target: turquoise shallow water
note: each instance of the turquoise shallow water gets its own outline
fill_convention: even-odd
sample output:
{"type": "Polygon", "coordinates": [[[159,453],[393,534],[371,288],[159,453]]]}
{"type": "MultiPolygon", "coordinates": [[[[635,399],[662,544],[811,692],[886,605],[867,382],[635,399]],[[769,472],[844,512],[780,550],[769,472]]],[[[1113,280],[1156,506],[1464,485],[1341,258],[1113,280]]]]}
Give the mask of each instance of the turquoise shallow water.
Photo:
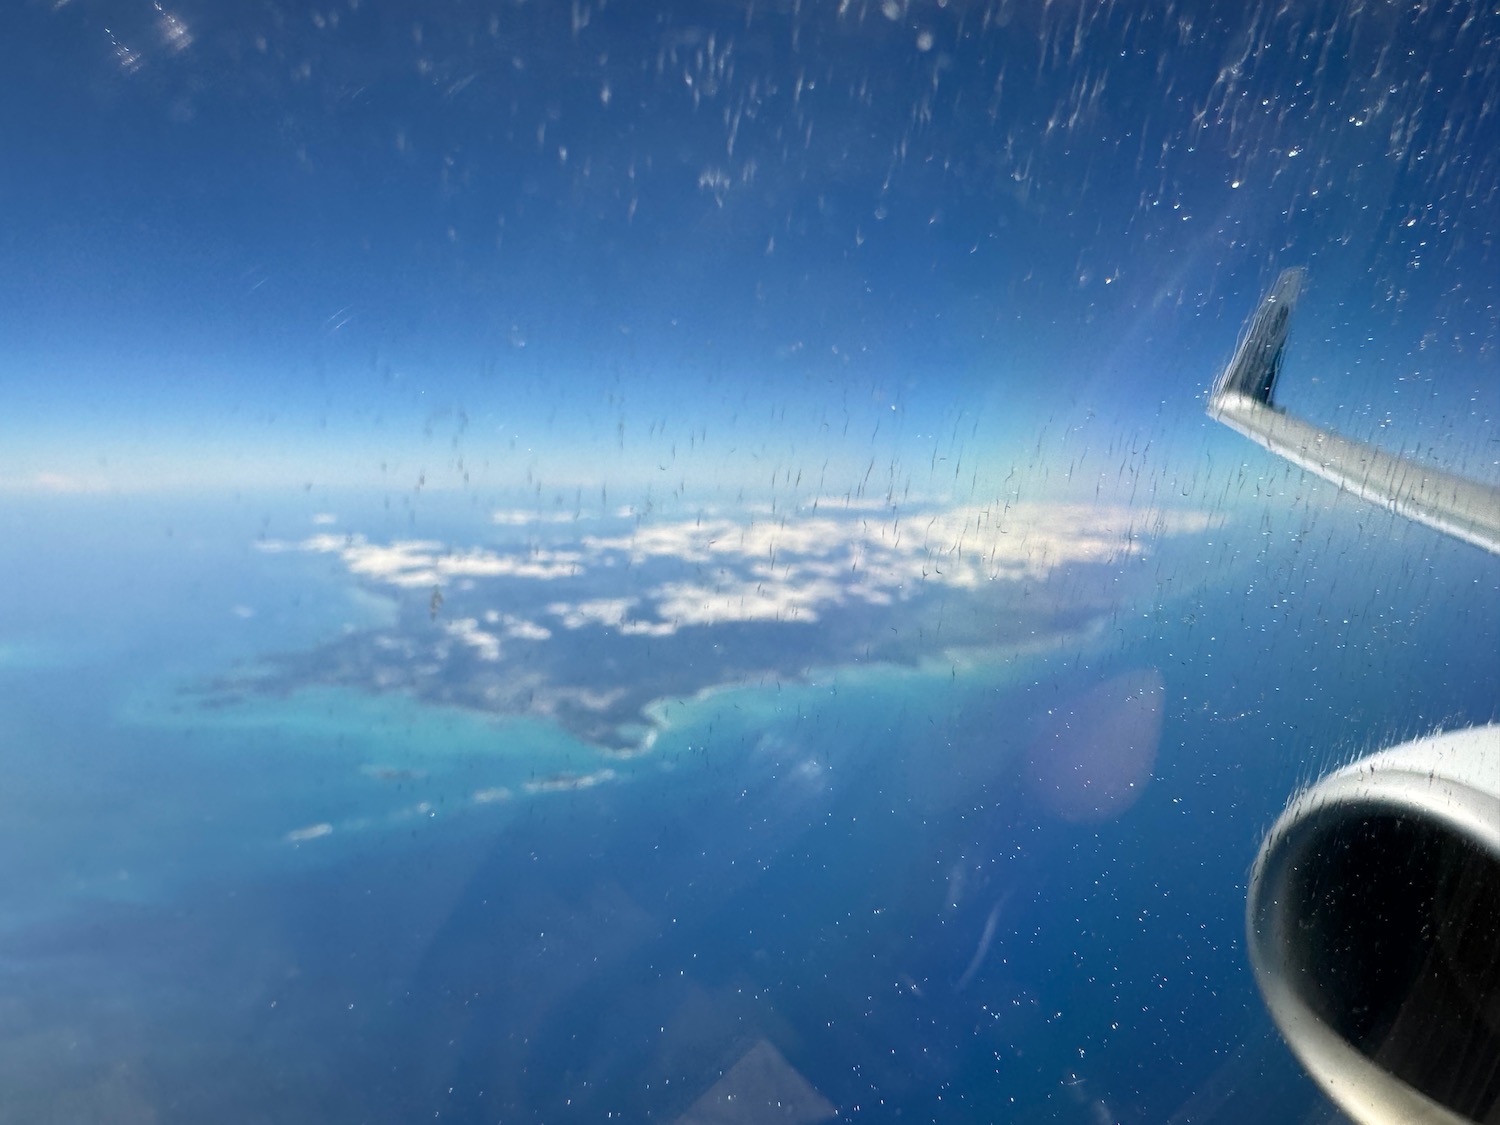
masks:
{"type": "Polygon", "coordinates": [[[672,794],[719,788],[746,767],[782,776],[778,805],[816,800],[846,777],[886,771],[904,799],[939,811],[1013,762],[1015,741],[998,734],[989,748],[936,746],[911,757],[872,754],[874,742],[900,743],[1025,673],[1029,661],[1012,653],[923,671],[888,666],[822,670],[802,684],[728,685],[696,698],[662,701],[647,752],[627,756],[599,750],[539,720],[490,716],[343,688],[312,687],[284,696],[251,696],[209,704],[199,691],[204,667],[173,646],[162,654],[136,651],[116,666],[38,653],[18,657],[0,681],[10,782],[6,792],[11,854],[28,858],[12,867],[13,909],[28,913],[65,888],[71,896],[137,897],[203,878],[257,873],[349,858],[374,840],[406,837],[415,832],[488,832],[587,787],[619,789],[618,801],[674,802],[672,794]],[[80,679],[95,689],[80,700],[80,679]]]}

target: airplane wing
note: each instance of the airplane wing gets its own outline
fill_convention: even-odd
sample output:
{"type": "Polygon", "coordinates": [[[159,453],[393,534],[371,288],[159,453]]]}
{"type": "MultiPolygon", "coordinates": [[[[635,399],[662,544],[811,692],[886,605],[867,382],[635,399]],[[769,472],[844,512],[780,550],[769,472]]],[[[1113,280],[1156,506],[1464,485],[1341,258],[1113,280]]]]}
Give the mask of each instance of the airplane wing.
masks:
{"type": "Polygon", "coordinates": [[[1233,359],[1216,382],[1208,402],[1208,414],[1294,464],[1393,512],[1500,555],[1500,489],[1383,451],[1370,444],[1349,439],[1289,414],[1272,401],[1287,341],[1290,318],[1306,277],[1304,269],[1284,270],[1251,319],[1233,359]]]}

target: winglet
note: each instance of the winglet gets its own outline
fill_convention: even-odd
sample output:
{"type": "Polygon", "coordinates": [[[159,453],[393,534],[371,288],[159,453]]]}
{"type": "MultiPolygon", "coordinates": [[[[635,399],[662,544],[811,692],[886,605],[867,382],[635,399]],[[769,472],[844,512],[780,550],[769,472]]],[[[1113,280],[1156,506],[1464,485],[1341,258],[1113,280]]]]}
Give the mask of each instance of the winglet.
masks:
{"type": "Polygon", "coordinates": [[[1306,278],[1306,271],[1299,266],[1283,271],[1254,314],[1231,362],[1215,383],[1209,403],[1210,414],[1218,414],[1216,408],[1227,396],[1241,396],[1272,407],[1275,384],[1279,375],[1288,335],[1290,318],[1306,278]]]}

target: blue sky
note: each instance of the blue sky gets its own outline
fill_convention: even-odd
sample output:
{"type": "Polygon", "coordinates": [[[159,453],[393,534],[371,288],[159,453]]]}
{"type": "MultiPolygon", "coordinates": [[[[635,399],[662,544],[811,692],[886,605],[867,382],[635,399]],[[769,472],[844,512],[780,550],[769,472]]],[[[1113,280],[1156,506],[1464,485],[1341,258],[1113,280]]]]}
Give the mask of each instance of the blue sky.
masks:
{"type": "Polygon", "coordinates": [[[1039,474],[1038,436],[1090,425],[1175,445],[1189,459],[1234,438],[1208,434],[1197,404],[1259,291],[1282,265],[1308,263],[1315,281],[1298,344],[1307,406],[1369,431],[1393,409],[1413,411],[1427,438],[1482,466],[1497,412],[1496,154],[1481,140],[1495,125],[1497,19],[1476,3],[1313,13],[1177,4],[1146,12],[1073,3],[854,4],[801,11],[733,5],[372,4],[250,9],[74,1],[22,6],[0,48],[0,123],[9,155],[0,176],[7,217],[0,291],[0,377],[8,404],[0,472],[10,486],[356,485],[509,488],[613,482],[636,490],[674,472],[721,489],[759,486],[769,467],[828,468],[846,487],[875,459],[925,488],[917,467],[967,450],[995,483],[1014,462],[1039,474]]]}

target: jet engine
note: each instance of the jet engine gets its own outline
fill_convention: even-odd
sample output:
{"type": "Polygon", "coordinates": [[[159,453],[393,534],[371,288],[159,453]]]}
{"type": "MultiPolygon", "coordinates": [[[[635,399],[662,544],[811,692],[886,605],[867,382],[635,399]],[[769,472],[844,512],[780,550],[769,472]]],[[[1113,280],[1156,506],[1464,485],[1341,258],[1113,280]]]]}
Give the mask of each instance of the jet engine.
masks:
{"type": "Polygon", "coordinates": [[[1365,1125],[1465,1125],[1500,1122],[1500,729],[1500,724],[1435,734],[1379,752],[1333,772],[1295,797],[1267,835],[1253,867],[1247,909],[1248,945],[1257,983],[1283,1037],[1318,1084],[1346,1114],[1365,1125]]]}

